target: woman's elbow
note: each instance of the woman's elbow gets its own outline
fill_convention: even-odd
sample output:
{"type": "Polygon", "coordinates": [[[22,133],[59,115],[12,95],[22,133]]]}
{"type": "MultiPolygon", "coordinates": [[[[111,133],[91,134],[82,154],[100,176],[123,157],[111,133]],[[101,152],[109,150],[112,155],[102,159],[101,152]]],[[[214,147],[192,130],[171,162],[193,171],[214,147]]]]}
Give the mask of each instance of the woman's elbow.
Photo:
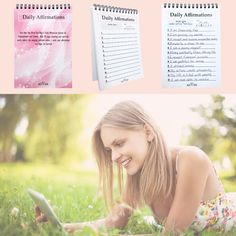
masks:
{"type": "Polygon", "coordinates": [[[166,222],[165,227],[165,231],[169,233],[173,233],[173,235],[180,235],[180,234],[185,232],[190,226],[192,222],[193,221],[189,219],[187,220],[183,220],[176,218],[175,219],[169,220],[166,222]]]}

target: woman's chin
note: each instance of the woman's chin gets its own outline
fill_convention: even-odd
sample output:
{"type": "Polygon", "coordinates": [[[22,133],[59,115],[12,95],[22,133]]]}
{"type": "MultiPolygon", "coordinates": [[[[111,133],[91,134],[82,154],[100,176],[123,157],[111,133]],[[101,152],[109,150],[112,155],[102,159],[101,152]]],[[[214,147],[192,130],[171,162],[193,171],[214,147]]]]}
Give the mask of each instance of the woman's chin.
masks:
{"type": "Polygon", "coordinates": [[[141,172],[142,168],[142,166],[128,166],[130,167],[126,168],[126,172],[128,176],[129,175],[132,176],[137,174],[141,172]]]}
{"type": "Polygon", "coordinates": [[[136,169],[132,168],[127,168],[129,169],[126,169],[127,174],[131,176],[136,174],[138,171],[136,169]]]}

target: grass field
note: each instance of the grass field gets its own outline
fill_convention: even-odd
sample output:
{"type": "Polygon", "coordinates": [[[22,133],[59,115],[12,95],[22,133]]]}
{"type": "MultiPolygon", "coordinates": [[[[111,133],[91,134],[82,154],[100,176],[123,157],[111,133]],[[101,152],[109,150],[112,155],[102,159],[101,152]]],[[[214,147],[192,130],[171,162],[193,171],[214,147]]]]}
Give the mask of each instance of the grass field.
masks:
{"type": "MultiPolygon", "coordinates": [[[[61,166],[29,165],[31,164],[0,164],[0,235],[9,236],[17,235],[22,236],[31,235],[36,236],[53,235],[66,235],[48,223],[40,224],[35,223],[34,218],[34,206],[33,202],[27,193],[27,188],[32,188],[43,193],[50,200],[57,215],[62,222],[76,222],[89,221],[104,217],[107,213],[102,198],[95,198],[97,191],[97,183],[98,177],[95,171],[90,171],[71,169],[61,166]]],[[[126,228],[121,231],[115,230],[105,231],[105,229],[101,231],[100,235],[109,234],[107,235],[129,234],[152,233],[159,236],[158,230],[151,226],[146,224],[143,220],[143,216],[151,212],[146,208],[136,212],[129,222],[126,228]]],[[[74,234],[87,236],[98,235],[91,228],[87,228],[74,234]]],[[[227,190],[236,191],[236,179],[226,179],[227,190]]],[[[201,235],[218,235],[213,232],[206,232],[201,235]]],[[[236,235],[236,232],[232,232],[227,235],[236,235]]],[[[190,231],[187,235],[194,235],[190,231]]]]}

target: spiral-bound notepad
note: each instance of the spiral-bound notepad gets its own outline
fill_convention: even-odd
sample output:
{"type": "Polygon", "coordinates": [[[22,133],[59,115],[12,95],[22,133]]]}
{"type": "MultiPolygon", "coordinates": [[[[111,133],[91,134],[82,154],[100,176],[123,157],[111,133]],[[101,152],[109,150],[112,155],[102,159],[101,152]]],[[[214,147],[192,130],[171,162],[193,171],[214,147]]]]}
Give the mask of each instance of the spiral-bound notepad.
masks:
{"type": "Polygon", "coordinates": [[[105,89],[115,85],[121,84],[128,81],[143,78],[143,71],[141,57],[139,21],[139,15],[137,10],[133,9],[129,9],[110,6],[98,5],[92,5],[92,48],[93,70],[93,80],[98,80],[100,90],[101,89],[105,89]]]}
{"type": "Polygon", "coordinates": [[[14,80],[15,88],[72,88],[72,76],[71,39],[71,8],[70,4],[49,4],[45,5],[39,4],[17,4],[15,10],[15,76],[14,80]]]}
{"type": "Polygon", "coordinates": [[[162,56],[163,86],[166,87],[214,87],[219,85],[220,79],[220,16],[218,4],[191,4],[169,3],[165,3],[162,7],[162,56]]]}

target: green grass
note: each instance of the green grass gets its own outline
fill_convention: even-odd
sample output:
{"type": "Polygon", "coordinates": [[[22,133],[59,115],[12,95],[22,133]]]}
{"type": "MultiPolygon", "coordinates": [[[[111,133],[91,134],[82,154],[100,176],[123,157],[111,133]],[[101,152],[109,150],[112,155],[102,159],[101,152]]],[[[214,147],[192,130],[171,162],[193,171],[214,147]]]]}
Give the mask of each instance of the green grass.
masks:
{"type": "MultiPolygon", "coordinates": [[[[40,224],[35,223],[34,216],[34,204],[27,192],[27,188],[32,188],[43,193],[50,200],[57,215],[62,222],[78,222],[94,220],[105,217],[107,213],[102,197],[95,197],[97,192],[97,184],[98,176],[95,171],[87,171],[74,168],[74,169],[61,166],[38,165],[22,164],[0,164],[0,236],[29,236],[63,235],[65,234],[48,223],[40,224]],[[18,214],[11,214],[13,208],[19,209],[18,214]]],[[[159,235],[159,231],[153,227],[146,224],[143,220],[143,215],[150,214],[149,210],[146,208],[135,213],[124,230],[110,230],[106,232],[105,229],[100,232],[103,236],[105,232],[110,235],[116,235],[119,233],[131,234],[146,233],[151,233],[159,235]]],[[[89,228],[83,229],[73,235],[92,236],[97,234],[89,228]]],[[[236,186],[236,179],[232,179],[226,178],[227,188],[233,190],[233,186],[236,186]]],[[[204,236],[217,235],[213,232],[204,232],[204,236]]],[[[236,235],[234,231],[227,235],[236,235]]],[[[191,232],[187,232],[189,236],[194,234],[191,232]]]]}

